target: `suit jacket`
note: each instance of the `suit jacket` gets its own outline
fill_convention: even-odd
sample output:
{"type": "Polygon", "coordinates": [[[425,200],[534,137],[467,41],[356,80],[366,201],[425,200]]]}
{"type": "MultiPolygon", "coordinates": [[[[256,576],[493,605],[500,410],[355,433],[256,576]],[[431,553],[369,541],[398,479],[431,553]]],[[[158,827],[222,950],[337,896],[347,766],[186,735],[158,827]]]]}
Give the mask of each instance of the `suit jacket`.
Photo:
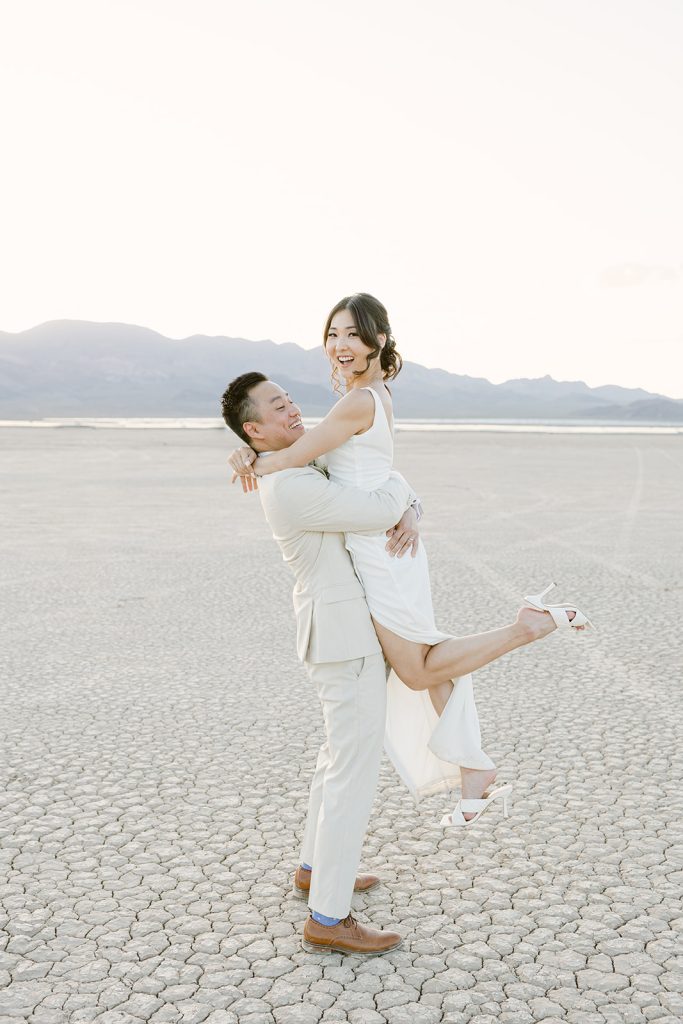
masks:
{"type": "Polygon", "coordinates": [[[344,532],[373,532],[385,530],[396,524],[415,496],[400,473],[392,472],[385,486],[372,492],[339,485],[330,480],[316,467],[309,467],[285,470],[262,477],[259,481],[259,494],[266,517],[286,562],[297,577],[293,597],[297,626],[297,653],[302,661],[317,663],[352,660],[381,652],[365,598],[365,593],[344,543],[344,532]]]}

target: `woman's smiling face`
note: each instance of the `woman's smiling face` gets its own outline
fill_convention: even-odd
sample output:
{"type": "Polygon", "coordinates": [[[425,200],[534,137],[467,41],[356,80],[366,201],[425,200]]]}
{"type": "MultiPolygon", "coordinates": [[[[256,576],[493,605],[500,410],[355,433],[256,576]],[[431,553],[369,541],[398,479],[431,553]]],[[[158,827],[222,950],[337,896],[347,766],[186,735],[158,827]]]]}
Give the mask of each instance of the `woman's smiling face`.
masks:
{"type": "MultiPolygon", "coordinates": [[[[338,369],[340,375],[347,385],[354,381],[368,370],[368,356],[372,351],[360,338],[352,312],[347,309],[342,309],[336,313],[330,324],[325,345],[326,353],[333,367],[338,369]]],[[[381,343],[384,339],[384,335],[379,335],[381,343]]],[[[374,369],[374,361],[369,366],[374,369]]]]}

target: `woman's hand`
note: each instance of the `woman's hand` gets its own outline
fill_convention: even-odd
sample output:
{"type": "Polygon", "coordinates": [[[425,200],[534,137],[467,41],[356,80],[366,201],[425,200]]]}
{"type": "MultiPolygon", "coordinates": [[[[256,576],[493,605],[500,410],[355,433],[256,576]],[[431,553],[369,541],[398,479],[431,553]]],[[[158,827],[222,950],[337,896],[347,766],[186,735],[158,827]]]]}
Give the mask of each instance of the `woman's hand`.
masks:
{"type": "Polygon", "coordinates": [[[386,531],[389,541],[385,547],[391,557],[401,557],[411,548],[411,557],[416,557],[419,543],[419,532],[417,528],[417,515],[412,507],[406,510],[398,524],[386,531]]]}
{"type": "Polygon", "coordinates": [[[282,460],[279,460],[279,453],[275,452],[258,458],[252,470],[258,478],[280,470],[285,467],[281,464],[282,460]]]}
{"type": "Polygon", "coordinates": [[[240,477],[244,493],[258,489],[258,484],[253,465],[258,456],[248,445],[240,448],[233,450],[228,459],[230,465],[233,470],[231,481],[232,484],[240,477]]]}

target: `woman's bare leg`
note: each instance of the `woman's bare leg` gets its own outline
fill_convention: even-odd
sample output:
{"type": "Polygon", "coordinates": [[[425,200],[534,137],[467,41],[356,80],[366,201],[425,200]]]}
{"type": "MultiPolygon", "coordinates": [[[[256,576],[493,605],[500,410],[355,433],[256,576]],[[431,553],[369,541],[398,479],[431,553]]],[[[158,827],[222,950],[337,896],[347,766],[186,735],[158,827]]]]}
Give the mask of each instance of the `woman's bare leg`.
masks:
{"type": "MultiPolygon", "coordinates": [[[[509,652],[550,634],[556,627],[549,613],[522,607],[514,624],[502,628],[460,638],[453,638],[432,646],[405,640],[373,620],[385,656],[400,679],[410,688],[416,690],[428,689],[432,704],[438,715],[441,715],[453,691],[452,679],[476,670],[509,652]]],[[[496,769],[475,769],[460,765],[462,799],[480,799],[496,778],[496,769]]],[[[467,821],[475,814],[466,811],[463,815],[467,821]]]]}
{"type": "Polygon", "coordinates": [[[385,656],[402,682],[413,690],[435,689],[435,693],[430,695],[435,710],[440,714],[448,700],[452,687],[451,680],[469,674],[515,649],[548,635],[557,628],[550,614],[523,607],[518,613],[515,623],[493,630],[458,638],[451,638],[434,645],[416,643],[405,639],[373,620],[385,656]]]}
{"type": "Polygon", "coordinates": [[[428,692],[432,705],[440,717],[453,692],[453,684],[450,680],[444,683],[441,683],[429,688],[428,692]]]}

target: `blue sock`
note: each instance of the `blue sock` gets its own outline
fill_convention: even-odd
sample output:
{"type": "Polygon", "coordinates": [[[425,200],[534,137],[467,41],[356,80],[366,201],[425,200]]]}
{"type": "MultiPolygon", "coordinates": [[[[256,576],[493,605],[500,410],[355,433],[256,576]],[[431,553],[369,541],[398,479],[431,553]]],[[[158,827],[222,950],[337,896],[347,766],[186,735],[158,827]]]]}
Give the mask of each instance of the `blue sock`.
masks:
{"type": "Polygon", "coordinates": [[[319,913],[315,911],[311,911],[311,917],[319,923],[326,926],[333,926],[339,923],[342,920],[337,918],[332,917],[328,917],[319,913]]]}
{"type": "MultiPolygon", "coordinates": [[[[311,911],[311,914],[314,920],[323,925],[328,926],[333,926],[339,923],[341,919],[325,916],[315,911],[311,911]]],[[[304,862],[302,862],[301,867],[307,870],[312,870],[312,867],[304,862]]]]}

